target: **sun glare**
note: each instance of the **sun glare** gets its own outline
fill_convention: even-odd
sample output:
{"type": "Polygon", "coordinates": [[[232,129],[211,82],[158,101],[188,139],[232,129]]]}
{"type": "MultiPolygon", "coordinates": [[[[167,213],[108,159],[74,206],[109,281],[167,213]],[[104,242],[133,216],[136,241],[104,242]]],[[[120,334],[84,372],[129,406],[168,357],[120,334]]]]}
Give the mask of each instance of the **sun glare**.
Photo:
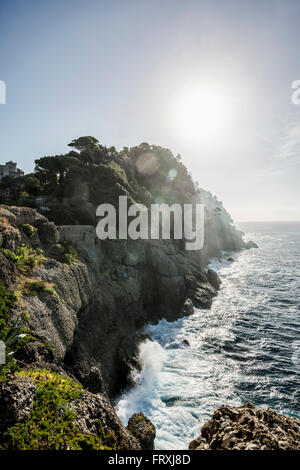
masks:
{"type": "Polygon", "coordinates": [[[181,136],[192,143],[199,142],[210,144],[216,139],[225,139],[227,132],[232,121],[232,108],[229,97],[217,89],[204,88],[202,89],[191,90],[183,95],[177,104],[175,112],[176,126],[181,136]]]}

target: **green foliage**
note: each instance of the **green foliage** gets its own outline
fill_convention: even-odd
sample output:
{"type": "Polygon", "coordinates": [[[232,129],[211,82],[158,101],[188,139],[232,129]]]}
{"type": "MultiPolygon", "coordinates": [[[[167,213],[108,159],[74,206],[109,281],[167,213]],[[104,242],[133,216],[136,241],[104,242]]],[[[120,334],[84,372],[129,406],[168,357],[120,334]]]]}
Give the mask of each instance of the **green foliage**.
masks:
{"type": "Polygon", "coordinates": [[[39,179],[42,189],[41,193],[48,196],[47,207],[51,208],[45,215],[59,225],[71,224],[94,225],[96,221],[94,215],[89,211],[91,203],[95,206],[104,203],[110,203],[118,207],[119,196],[126,195],[130,204],[135,202],[142,203],[147,206],[158,200],[171,205],[175,203],[183,204],[189,203],[196,190],[196,186],[183,163],[180,155],[174,156],[170,150],[162,147],[145,143],[129,148],[125,147],[120,153],[113,147],[108,148],[100,144],[97,138],[90,136],[84,136],[74,140],[68,145],[75,149],[64,155],[46,156],[36,160],[36,164],[34,176],[39,179]],[[62,204],[63,199],[68,201],[68,206],[62,204]]]}
{"type": "Polygon", "coordinates": [[[35,249],[24,244],[22,244],[14,252],[10,250],[6,249],[0,249],[1,252],[4,256],[15,264],[17,269],[20,274],[24,274],[26,275],[31,274],[36,267],[43,263],[47,259],[43,255],[43,251],[40,249],[35,249]]]}
{"type": "MultiPolygon", "coordinates": [[[[0,365],[0,384],[7,381],[14,373],[20,369],[20,368],[16,361],[9,359],[5,365],[0,365]]],[[[0,445],[0,451],[1,449],[1,443],[0,445]]]]}
{"type": "Polygon", "coordinates": [[[26,175],[25,180],[24,187],[25,191],[29,196],[33,196],[35,197],[39,195],[42,191],[42,186],[40,181],[36,176],[32,175],[26,175]]]}
{"type": "Polygon", "coordinates": [[[71,241],[67,240],[62,240],[61,244],[64,248],[64,252],[60,255],[59,260],[63,263],[69,264],[69,265],[77,263],[79,259],[78,258],[78,254],[76,250],[71,241]]]}
{"type": "Polygon", "coordinates": [[[68,402],[80,399],[83,393],[83,389],[71,379],[59,375],[59,374],[45,370],[22,370],[18,375],[31,378],[35,383],[37,387],[35,398],[30,416],[23,421],[7,429],[3,436],[3,448],[11,450],[34,450],[43,449],[64,450],[68,449],[73,450],[96,450],[109,449],[105,445],[105,436],[101,435],[101,437],[90,435],[80,433],[74,423],[75,414],[68,406],[68,402]]]}
{"type": "Polygon", "coordinates": [[[138,424],[140,422],[144,420],[144,416],[142,415],[138,415],[140,416],[137,416],[134,420],[130,422],[129,429],[131,431],[135,430],[134,429],[138,424]]]}
{"type": "Polygon", "coordinates": [[[25,279],[21,286],[21,294],[27,296],[37,295],[39,292],[43,292],[47,289],[48,291],[47,283],[43,280],[25,279]]]}
{"type": "Polygon", "coordinates": [[[38,295],[41,292],[49,293],[49,294],[53,295],[59,300],[64,303],[66,302],[62,299],[60,297],[56,291],[54,285],[43,280],[28,279],[24,279],[22,283],[21,282],[20,293],[21,295],[30,296],[38,295]]]}
{"type": "MultiPolygon", "coordinates": [[[[5,342],[7,348],[6,351],[7,354],[10,352],[7,343],[7,339],[10,335],[10,329],[8,325],[9,319],[10,319],[11,311],[15,306],[17,301],[17,297],[14,292],[8,291],[2,282],[0,282],[0,340],[5,342]]],[[[7,355],[7,362],[5,365],[0,365],[0,383],[6,380],[8,375],[16,371],[18,367],[16,363],[11,356],[12,355],[7,355]]]]}
{"type": "Polygon", "coordinates": [[[21,228],[25,234],[26,235],[30,238],[32,238],[35,234],[37,231],[37,229],[31,225],[29,224],[23,224],[22,223],[21,228]]]}
{"type": "Polygon", "coordinates": [[[7,324],[10,317],[10,311],[14,308],[16,304],[17,298],[14,292],[8,291],[2,282],[0,282],[0,340],[4,340],[8,329],[7,324]]]}
{"type": "Polygon", "coordinates": [[[84,136],[86,137],[81,137],[73,140],[68,146],[72,147],[80,151],[85,151],[85,150],[97,148],[97,146],[99,142],[95,137],[89,136],[84,136]]]}
{"type": "Polygon", "coordinates": [[[6,349],[8,357],[10,358],[14,355],[16,351],[24,346],[31,341],[38,341],[42,342],[45,346],[53,352],[51,347],[48,342],[45,338],[37,334],[31,330],[25,328],[17,324],[16,324],[9,328],[4,339],[6,345],[6,349]]]}
{"type": "Polygon", "coordinates": [[[54,221],[58,225],[70,225],[75,224],[77,220],[81,221],[75,208],[67,207],[59,203],[53,202],[49,202],[48,206],[50,210],[45,212],[41,211],[46,217],[54,221]]]}
{"type": "Polygon", "coordinates": [[[21,314],[22,318],[24,322],[28,322],[29,318],[29,315],[27,311],[22,311],[21,314]]]}

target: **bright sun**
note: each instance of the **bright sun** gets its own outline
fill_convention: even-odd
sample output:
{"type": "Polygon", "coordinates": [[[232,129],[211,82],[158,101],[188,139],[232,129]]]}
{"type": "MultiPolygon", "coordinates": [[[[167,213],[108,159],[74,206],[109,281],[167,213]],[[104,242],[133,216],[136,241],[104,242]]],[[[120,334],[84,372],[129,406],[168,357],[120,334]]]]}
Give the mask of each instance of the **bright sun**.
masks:
{"type": "Polygon", "coordinates": [[[176,127],[183,138],[193,143],[200,142],[210,144],[216,139],[224,139],[232,120],[232,110],[229,98],[217,88],[213,89],[210,88],[202,89],[191,90],[184,94],[177,104],[175,113],[176,127]]]}

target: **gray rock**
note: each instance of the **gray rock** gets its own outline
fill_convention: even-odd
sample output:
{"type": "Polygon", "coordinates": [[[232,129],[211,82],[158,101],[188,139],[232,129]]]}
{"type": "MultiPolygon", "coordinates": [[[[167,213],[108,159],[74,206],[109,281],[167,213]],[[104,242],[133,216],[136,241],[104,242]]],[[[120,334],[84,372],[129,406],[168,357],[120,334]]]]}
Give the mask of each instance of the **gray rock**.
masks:
{"type": "Polygon", "coordinates": [[[192,300],[188,298],[185,302],[183,308],[182,312],[183,316],[188,316],[193,314],[194,312],[194,308],[192,300]]]}
{"type": "Polygon", "coordinates": [[[60,235],[58,230],[54,223],[50,222],[46,222],[41,224],[38,228],[38,234],[40,239],[42,243],[49,244],[57,244],[60,238],[60,235]]]}
{"type": "Polygon", "coordinates": [[[271,409],[259,409],[249,402],[247,405],[239,407],[221,406],[214,414],[211,420],[202,427],[200,436],[189,444],[189,450],[300,450],[300,419],[292,418],[279,414],[271,409]]]}
{"type": "Polygon", "coordinates": [[[212,303],[212,297],[210,293],[205,289],[201,288],[197,288],[192,294],[189,295],[192,295],[192,301],[195,307],[198,308],[203,308],[207,309],[211,307],[212,303]]]}
{"type": "Polygon", "coordinates": [[[154,442],[156,434],[155,428],[151,421],[142,413],[136,413],[132,415],[128,422],[128,426],[127,427],[130,432],[137,438],[140,443],[142,450],[154,450],[154,442]]]}
{"type": "Polygon", "coordinates": [[[221,280],[216,272],[211,269],[209,269],[206,274],[208,280],[213,287],[217,290],[219,290],[221,284],[221,280]]]}
{"type": "Polygon", "coordinates": [[[2,432],[8,427],[13,425],[17,422],[21,421],[30,415],[36,390],[36,387],[32,379],[21,377],[16,377],[9,381],[1,384],[0,389],[0,432],[2,432]]]}
{"type": "Polygon", "coordinates": [[[6,210],[13,214],[15,217],[15,222],[11,222],[14,223],[18,226],[18,225],[29,224],[35,226],[42,222],[47,222],[48,220],[47,218],[36,211],[36,209],[31,208],[27,207],[11,206],[2,205],[1,208],[6,210]]]}
{"type": "Polygon", "coordinates": [[[75,412],[76,416],[74,423],[82,434],[93,434],[101,437],[103,445],[121,450],[137,450],[141,449],[139,442],[122,424],[116,413],[107,398],[100,394],[93,394],[87,391],[80,399],[69,403],[69,407],[75,412]]]}
{"type": "Polygon", "coordinates": [[[245,248],[247,249],[258,248],[260,247],[254,242],[250,240],[251,241],[249,241],[245,244],[245,248]]]}
{"type": "Polygon", "coordinates": [[[10,261],[1,253],[0,254],[0,282],[2,282],[7,288],[11,290],[15,288],[17,283],[17,271],[15,265],[15,264],[10,261]]]}
{"type": "Polygon", "coordinates": [[[2,206],[0,206],[0,217],[3,218],[7,219],[7,221],[11,224],[16,224],[16,216],[10,211],[2,206]]]}
{"type": "Polygon", "coordinates": [[[17,227],[10,225],[6,226],[1,223],[0,224],[0,235],[1,247],[13,251],[21,244],[21,236],[20,232],[17,227]]]}

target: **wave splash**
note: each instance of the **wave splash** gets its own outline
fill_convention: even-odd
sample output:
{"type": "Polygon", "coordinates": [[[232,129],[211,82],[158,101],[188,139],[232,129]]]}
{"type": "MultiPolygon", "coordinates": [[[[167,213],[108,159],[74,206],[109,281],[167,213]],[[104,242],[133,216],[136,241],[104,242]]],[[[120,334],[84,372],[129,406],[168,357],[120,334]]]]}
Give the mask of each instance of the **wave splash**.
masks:
{"type": "Polygon", "coordinates": [[[133,380],[136,385],[124,393],[117,404],[116,410],[123,424],[127,425],[129,419],[135,412],[143,412],[148,416],[152,414],[153,410],[158,406],[160,406],[160,399],[157,391],[160,379],[160,375],[166,356],[165,350],[156,342],[149,340],[147,340],[139,345],[139,359],[142,366],[142,372],[133,371],[133,380]]]}

